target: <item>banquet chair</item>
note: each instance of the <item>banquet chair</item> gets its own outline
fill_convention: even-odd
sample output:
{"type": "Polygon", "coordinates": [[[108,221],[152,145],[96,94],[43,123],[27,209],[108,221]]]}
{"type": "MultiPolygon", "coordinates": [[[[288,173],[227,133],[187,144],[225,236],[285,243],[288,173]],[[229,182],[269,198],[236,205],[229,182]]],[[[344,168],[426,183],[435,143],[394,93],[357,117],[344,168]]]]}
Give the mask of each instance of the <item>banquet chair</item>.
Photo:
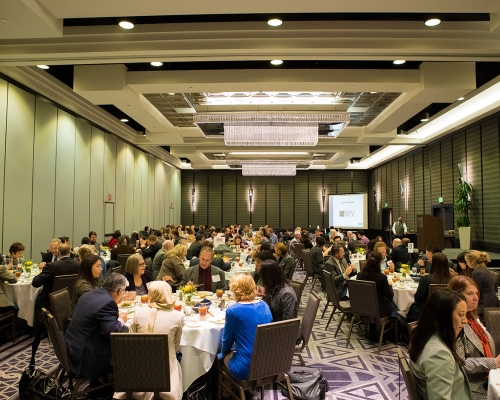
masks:
{"type": "Polygon", "coordinates": [[[305,283],[303,282],[296,281],[292,280],[288,280],[288,284],[293,288],[295,292],[297,297],[296,310],[296,315],[297,313],[300,305],[303,292],[305,287],[305,283]]]}
{"type": "Polygon", "coordinates": [[[402,352],[400,348],[397,348],[398,361],[400,370],[404,378],[405,385],[407,389],[408,395],[409,400],[420,400],[421,398],[418,392],[416,384],[415,378],[409,367],[408,362],[402,352]]]}
{"type": "Polygon", "coordinates": [[[14,310],[13,308],[1,314],[0,315],[0,322],[7,321],[11,321],[1,326],[0,325],[0,330],[6,328],[10,326],[12,327],[12,342],[15,343],[16,337],[16,315],[14,310]]]}
{"type": "Polygon", "coordinates": [[[123,269],[124,270],[126,263],[128,259],[131,255],[132,254],[121,254],[117,255],[117,260],[121,267],[122,265],[123,269]]]}
{"type": "Polygon", "coordinates": [[[111,333],[111,345],[113,364],[114,384],[116,392],[127,392],[127,399],[133,399],[132,392],[154,392],[155,399],[159,399],[159,392],[169,392],[171,387],[169,357],[168,334],[141,334],[119,333],[111,333]],[[144,368],[131,368],[130,363],[131,359],[136,365],[140,365],[144,368]],[[143,366],[155,366],[153,368],[147,368],[143,366]]]}
{"type": "Polygon", "coordinates": [[[430,298],[432,294],[439,290],[446,288],[449,285],[447,284],[430,284],[428,294],[428,299],[430,298]]]}
{"type": "Polygon", "coordinates": [[[305,281],[306,282],[310,279],[312,283],[311,291],[314,290],[316,282],[318,279],[321,283],[321,275],[317,274],[314,273],[313,269],[310,254],[310,250],[306,249],[302,251],[303,256],[303,260],[306,272],[306,276],[305,281]]]}
{"type": "MultiPolygon", "coordinates": [[[[295,257],[294,261],[295,265],[295,270],[304,270],[305,266],[304,265],[304,258],[303,251],[305,248],[303,244],[301,243],[295,243],[293,246],[295,253],[295,257]]],[[[291,243],[290,246],[292,246],[291,243]]]]}
{"type": "Polygon", "coordinates": [[[219,371],[219,399],[224,388],[236,399],[245,400],[245,392],[251,389],[261,387],[261,399],[264,400],[264,390],[263,386],[275,382],[280,382],[285,381],[286,390],[288,391],[290,400],[294,400],[289,379],[287,372],[291,369],[300,322],[298,318],[288,320],[259,325],[257,327],[249,369],[249,375],[247,380],[239,380],[231,376],[229,370],[222,364],[219,371]]]}
{"type": "Polygon", "coordinates": [[[83,383],[89,381],[89,378],[74,375],[71,370],[67,348],[63,335],[60,331],[56,321],[52,314],[45,309],[41,308],[45,315],[45,321],[47,328],[48,334],[57,358],[60,364],[55,374],[56,377],[62,372],[67,372],[69,380],[68,387],[72,392],[70,400],[73,400],[77,398],[101,389],[113,385],[113,382],[106,383],[92,388],[87,388],[83,390],[79,391],[79,389],[83,383]],[[76,383],[73,385],[73,378],[76,378],[76,383]]]}
{"type": "MultiPolygon", "coordinates": [[[[152,273],[152,267],[153,261],[151,257],[149,257],[144,260],[146,264],[146,269],[151,275],[152,273]]],[[[124,267],[122,267],[122,270],[124,270],[124,267]]]]}
{"type": "Polygon", "coordinates": [[[311,293],[309,297],[303,317],[300,326],[300,344],[297,346],[295,348],[294,356],[299,357],[301,367],[306,365],[301,354],[302,350],[307,346],[313,327],[317,312],[319,307],[320,299],[315,293],[311,293]]]}
{"type": "Polygon", "coordinates": [[[494,308],[485,307],[484,310],[484,318],[487,331],[489,332],[493,339],[495,344],[495,350],[496,354],[492,355],[496,357],[500,352],[500,307],[494,308]]]}
{"type": "Polygon", "coordinates": [[[413,331],[417,325],[417,321],[415,321],[407,324],[409,336],[411,338],[412,333],[413,331]]]}
{"type": "Polygon", "coordinates": [[[73,293],[74,287],[78,278],[78,274],[73,274],[69,275],[62,275],[56,276],[54,277],[53,292],[57,291],[64,288],[67,288],[70,298],[71,298],[73,293]]]}
{"type": "MultiPolygon", "coordinates": [[[[348,316],[351,310],[350,301],[340,301],[336,289],[332,280],[331,274],[329,271],[323,270],[322,272],[325,283],[327,295],[327,305],[330,301],[333,305],[333,309],[325,329],[326,331],[333,317],[337,310],[340,310],[336,313],[342,313],[341,317],[338,324],[334,337],[336,337],[340,329],[342,324],[348,316]]],[[[327,307],[326,305],[323,314],[327,307]]]]}
{"type": "Polygon", "coordinates": [[[124,267],[120,265],[116,266],[111,268],[112,272],[122,274],[124,269],[124,267]]]}
{"type": "Polygon", "coordinates": [[[376,286],[376,283],[372,281],[354,280],[349,280],[348,285],[352,316],[350,320],[350,327],[346,343],[347,348],[349,344],[354,320],[366,323],[366,329],[368,329],[368,324],[375,324],[381,326],[378,348],[378,354],[380,354],[380,350],[385,333],[393,329],[395,330],[395,337],[397,342],[398,334],[398,319],[387,317],[380,317],[376,286]],[[386,325],[390,326],[386,329],[386,325]]]}
{"type": "Polygon", "coordinates": [[[67,288],[64,288],[57,291],[48,294],[49,299],[51,307],[51,311],[58,325],[60,331],[65,332],[67,328],[68,324],[68,318],[71,312],[71,299],[67,288]]]}

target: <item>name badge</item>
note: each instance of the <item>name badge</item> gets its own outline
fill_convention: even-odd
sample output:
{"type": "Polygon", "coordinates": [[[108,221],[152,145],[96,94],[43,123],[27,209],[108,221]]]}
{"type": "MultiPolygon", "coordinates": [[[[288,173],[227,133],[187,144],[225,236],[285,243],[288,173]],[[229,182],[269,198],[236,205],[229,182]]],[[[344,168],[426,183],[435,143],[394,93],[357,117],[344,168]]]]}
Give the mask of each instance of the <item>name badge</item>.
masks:
{"type": "Polygon", "coordinates": [[[220,276],[218,275],[212,275],[212,281],[215,282],[219,282],[220,280],[220,276]]]}

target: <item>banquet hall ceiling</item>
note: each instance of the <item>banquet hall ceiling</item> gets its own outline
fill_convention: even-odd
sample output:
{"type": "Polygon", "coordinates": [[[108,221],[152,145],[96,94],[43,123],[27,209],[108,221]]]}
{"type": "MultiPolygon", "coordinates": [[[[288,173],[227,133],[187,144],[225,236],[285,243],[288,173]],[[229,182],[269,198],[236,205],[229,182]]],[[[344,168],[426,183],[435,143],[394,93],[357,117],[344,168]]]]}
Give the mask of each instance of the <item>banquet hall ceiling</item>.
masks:
{"type": "MultiPolygon", "coordinates": [[[[24,85],[172,164],[181,167],[179,159],[189,159],[194,169],[230,168],[224,164],[231,152],[274,152],[264,156],[270,159],[297,157],[285,153],[300,152],[302,158],[311,160],[313,169],[354,167],[348,161],[364,159],[372,152],[400,146],[393,156],[426,144],[449,132],[444,130],[423,140],[412,136],[412,132],[459,105],[461,96],[466,101],[483,89],[475,87],[477,82],[484,83],[476,64],[486,65],[492,79],[500,73],[500,3],[496,0],[420,0],[360,0],[355,2],[291,0],[286,3],[260,0],[251,2],[191,1],[188,9],[183,2],[119,0],[72,2],[65,0],[12,0],[0,3],[0,73],[24,85]],[[192,123],[193,113],[206,112],[351,112],[351,122],[336,138],[321,138],[314,147],[228,147],[221,138],[206,138],[192,123]],[[134,22],[136,27],[128,32],[115,24],[122,18],[134,22]],[[278,16],[284,21],[280,27],[269,27],[266,22],[270,16],[278,16]],[[430,17],[440,17],[443,23],[434,27],[426,27],[423,21],[430,17]],[[135,123],[135,129],[117,119],[125,116],[135,123]],[[424,111],[430,112],[430,121],[419,123],[424,111]],[[47,72],[35,67],[41,64],[52,66],[47,72]],[[150,67],[152,61],[164,62],[161,67],[150,67]],[[273,66],[270,60],[283,60],[283,65],[273,66]],[[296,100],[308,96],[313,99],[307,103],[296,100]],[[406,64],[394,65],[393,60],[406,60],[406,64]],[[240,99],[232,103],[224,100],[231,97],[240,99]]],[[[241,155],[237,158],[258,158],[264,155],[241,155]]],[[[482,116],[476,112],[468,122],[482,116]]]]}

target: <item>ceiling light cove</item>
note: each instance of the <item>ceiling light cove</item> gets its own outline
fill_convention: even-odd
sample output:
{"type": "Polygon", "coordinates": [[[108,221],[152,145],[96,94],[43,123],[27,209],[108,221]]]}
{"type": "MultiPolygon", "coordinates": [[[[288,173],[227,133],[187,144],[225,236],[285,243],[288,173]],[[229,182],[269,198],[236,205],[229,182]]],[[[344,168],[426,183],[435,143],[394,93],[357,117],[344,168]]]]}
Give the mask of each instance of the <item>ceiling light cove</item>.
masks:
{"type": "Polygon", "coordinates": [[[49,66],[45,65],[37,65],[38,68],[47,70],[48,68],[49,70],[49,66]]]}
{"type": "Polygon", "coordinates": [[[260,104],[264,105],[269,104],[284,104],[307,105],[311,104],[322,105],[326,105],[337,104],[341,98],[341,92],[221,92],[206,96],[206,105],[251,105],[260,104]]]}
{"type": "Polygon", "coordinates": [[[125,118],[120,119],[121,122],[128,122],[129,120],[125,118]]]}
{"type": "Polygon", "coordinates": [[[228,154],[233,155],[307,155],[311,153],[307,152],[303,152],[297,151],[296,152],[290,151],[271,152],[273,151],[255,152],[249,151],[247,152],[243,151],[241,152],[231,152],[228,154]]]}
{"type": "Polygon", "coordinates": [[[135,26],[132,22],[126,21],[120,21],[119,24],[120,27],[127,30],[133,29],[135,26]]]}
{"type": "Polygon", "coordinates": [[[405,60],[395,60],[394,59],[393,64],[397,65],[401,65],[405,63],[407,61],[405,60]]]}
{"type": "Polygon", "coordinates": [[[272,60],[271,63],[273,65],[279,65],[283,64],[283,60],[272,60]]]}
{"type": "Polygon", "coordinates": [[[425,21],[425,25],[429,27],[431,27],[439,25],[441,22],[441,20],[437,18],[433,18],[425,21]]]}
{"type": "Polygon", "coordinates": [[[158,61],[154,61],[150,63],[152,66],[158,67],[160,67],[164,64],[162,62],[158,61]]]}
{"type": "Polygon", "coordinates": [[[282,25],[282,20],[278,19],[271,19],[267,22],[268,24],[269,25],[275,27],[282,25]]]}

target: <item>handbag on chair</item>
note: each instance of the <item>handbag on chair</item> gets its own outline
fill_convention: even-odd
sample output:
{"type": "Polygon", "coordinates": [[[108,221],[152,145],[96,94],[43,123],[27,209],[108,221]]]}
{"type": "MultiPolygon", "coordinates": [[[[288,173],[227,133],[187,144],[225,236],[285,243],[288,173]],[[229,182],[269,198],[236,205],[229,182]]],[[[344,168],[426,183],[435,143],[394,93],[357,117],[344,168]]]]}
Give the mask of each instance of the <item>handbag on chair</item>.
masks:
{"type": "Polygon", "coordinates": [[[21,400],[63,400],[70,399],[71,395],[71,390],[62,386],[58,380],[50,376],[30,365],[24,370],[19,382],[19,396],[21,400]]]}

